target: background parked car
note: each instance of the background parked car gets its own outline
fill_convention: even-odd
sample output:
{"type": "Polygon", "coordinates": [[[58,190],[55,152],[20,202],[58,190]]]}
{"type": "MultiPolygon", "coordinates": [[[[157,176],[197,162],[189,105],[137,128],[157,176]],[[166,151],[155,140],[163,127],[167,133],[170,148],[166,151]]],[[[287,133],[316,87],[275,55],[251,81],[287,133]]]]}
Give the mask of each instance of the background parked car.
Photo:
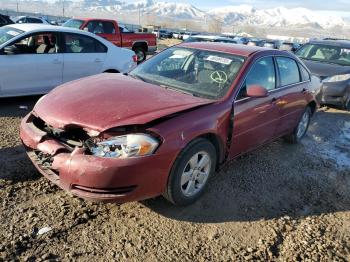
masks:
{"type": "Polygon", "coordinates": [[[237,42],[233,39],[226,37],[219,36],[205,35],[193,35],[186,39],[184,42],[217,42],[228,43],[237,44],[237,42]]]}
{"type": "Polygon", "coordinates": [[[265,40],[254,38],[252,38],[248,40],[247,45],[252,46],[254,46],[263,47],[265,43],[265,40]]]}
{"type": "Polygon", "coordinates": [[[281,42],[277,40],[265,40],[265,42],[263,46],[268,48],[279,49],[279,48],[281,44],[281,42]]]}
{"type": "Polygon", "coordinates": [[[280,45],[279,50],[281,50],[293,52],[297,51],[300,47],[300,44],[292,42],[284,42],[280,45]]]}
{"type": "Polygon", "coordinates": [[[15,23],[10,19],[10,17],[9,16],[0,14],[0,27],[11,24],[15,23]]]}
{"type": "Polygon", "coordinates": [[[28,23],[45,24],[51,24],[45,19],[40,17],[26,16],[18,16],[13,19],[15,23],[19,23],[19,24],[24,23],[28,23]]]}
{"type": "Polygon", "coordinates": [[[126,72],[136,65],[136,56],[133,51],[117,47],[108,41],[91,33],[69,28],[49,25],[29,24],[15,24],[6,26],[0,28],[0,96],[4,97],[40,94],[46,93],[55,87],[63,83],[83,77],[104,72],[126,72]]]}
{"type": "Polygon", "coordinates": [[[321,40],[317,41],[312,41],[306,44],[295,53],[302,59],[312,73],[318,76],[322,79],[322,85],[320,91],[317,96],[318,99],[321,104],[327,104],[340,106],[350,111],[350,41],[346,40],[321,40]]]}
{"type": "Polygon", "coordinates": [[[196,32],[186,32],[182,34],[182,40],[185,40],[191,36],[194,36],[200,34],[196,32]]]}
{"type": "Polygon", "coordinates": [[[115,20],[108,19],[82,18],[74,18],[76,19],[71,19],[62,25],[64,26],[84,30],[95,34],[101,37],[106,39],[111,42],[118,47],[122,47],[132,49],[136,53],[139,63],[145,61],[147,54],[154,54],[157,49],[157,44],[155,35],[151,33],[144,33],[124,32],[124,30],[121,31],[118,22],[115,20]]]}

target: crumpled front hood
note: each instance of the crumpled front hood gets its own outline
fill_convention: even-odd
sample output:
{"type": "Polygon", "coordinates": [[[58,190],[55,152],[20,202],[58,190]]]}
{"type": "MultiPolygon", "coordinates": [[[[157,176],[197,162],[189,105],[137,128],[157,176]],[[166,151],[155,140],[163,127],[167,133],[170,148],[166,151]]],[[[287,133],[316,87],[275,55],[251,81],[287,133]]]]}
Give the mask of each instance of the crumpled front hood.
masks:
{"type": "Polygon", "coordinates": [[[78,126],[100,132],[113,127],[137,124],[145,124],[153,120],[181,111],[202,105],[214,102],[208,99],[200,98],[167,89],[119,74],[102,74],[86,78],[67,83],[55,89],[40,100],[35,106],[33,112],[48,124],[56,128],[64,128],[71,125],[78,126]]]}
{"type": "Polygon", "coordinates": [[[344,66],[332,64],[325,63],[321,62],[304,60],[302,59],[304,63],[308,68],[311,72],[313,74],[322,78],[328,77],[336,75],[340,75],[350,73],[350,70],[348,66],[344,66]]]}

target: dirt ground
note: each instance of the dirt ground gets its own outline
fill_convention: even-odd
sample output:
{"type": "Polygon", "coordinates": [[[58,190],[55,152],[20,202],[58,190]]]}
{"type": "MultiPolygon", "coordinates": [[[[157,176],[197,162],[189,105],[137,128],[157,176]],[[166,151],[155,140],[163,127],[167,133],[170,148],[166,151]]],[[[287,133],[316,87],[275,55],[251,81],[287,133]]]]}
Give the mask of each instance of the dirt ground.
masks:
{"type": "Polygon", "coordinates": [[[231,162],[214,176],[206,193],[201,200],[189,207],[173,207],[161,197],[145,201],[120,205],[91,203],[71,196],[50,183],[35,170],[28,159],[18,137],[20,119],[28,112],[38,97],[31,98],[0,99],[0,261],[16,260],[21,261],[75,261],[229,261],[257,260],[264,261],[350,261],[350,113],[334,109],[323,109],[316,113],[303,144],[289,145],[280,140],[231,162]],[[39,229],[50,227],[52,231],[39,235],[39,229]],[[19,109],[20,105],[28,106],[28,110],[19,109]]]}

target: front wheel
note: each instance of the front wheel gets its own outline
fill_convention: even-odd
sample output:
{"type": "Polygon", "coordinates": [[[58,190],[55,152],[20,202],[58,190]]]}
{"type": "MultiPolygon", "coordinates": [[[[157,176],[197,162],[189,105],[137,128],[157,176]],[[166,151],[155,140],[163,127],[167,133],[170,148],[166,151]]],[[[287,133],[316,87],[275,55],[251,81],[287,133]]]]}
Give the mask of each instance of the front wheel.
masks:
{"type": "Polygon", "coordinates": [[[193,141],[180,153],[173,166],[168,179],[167,187],[163,195],[167,199],[175,205],[183,206],[188,205],[196,201],[203,193],[211,174],[215,172],[216,160],[217,159],[215,147],[207,140],[202,138],[193,141]]]}
{"type": "Polygon", "coordinates": [[[312,112],[311,113],[311,108],[308,106],[305,110],[300,119],[296,127],[292,133],[284,137],[287,142],[295,144],[300,142],[300,141],[305,135],[307,131],[308,127],[310,123],[312,112]]]}

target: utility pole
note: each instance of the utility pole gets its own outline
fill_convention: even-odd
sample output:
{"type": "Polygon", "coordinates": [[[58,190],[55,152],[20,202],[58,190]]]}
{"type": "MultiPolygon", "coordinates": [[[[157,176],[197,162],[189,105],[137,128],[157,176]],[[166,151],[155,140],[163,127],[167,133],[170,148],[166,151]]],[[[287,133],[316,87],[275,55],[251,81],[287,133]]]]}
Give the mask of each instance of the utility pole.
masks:
{"type": "Polygon", "coordinates": [[[18,0],[16,2],[16,10],[18,14],[19,11],[19,5],[18,0]]]}
{"type": "Polygon", "coordinates": [[[140,26],[141,24],[140,20],[141,18],[141,10],[139,6],[138,11],[138,20],[140,26]]]}
{"type": "Polygon", "coordinates": [[[62,0],[62,14],[64,18],[65,16],[65,0],[62,0]]]}

